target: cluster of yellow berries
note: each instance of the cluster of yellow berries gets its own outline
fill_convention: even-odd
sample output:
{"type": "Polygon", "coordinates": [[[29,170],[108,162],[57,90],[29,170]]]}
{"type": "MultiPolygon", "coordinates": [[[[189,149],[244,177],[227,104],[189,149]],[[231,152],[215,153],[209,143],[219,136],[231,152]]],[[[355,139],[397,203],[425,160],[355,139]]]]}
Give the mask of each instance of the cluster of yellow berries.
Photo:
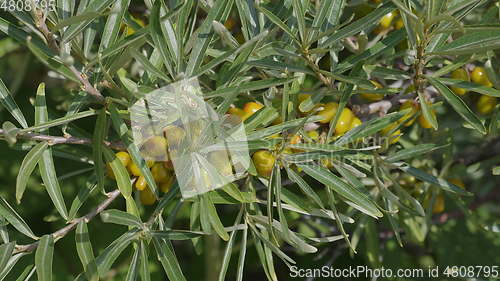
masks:
{"type": "MultiPolygon", "coordinates": [[[[493,85],[489,79],[486,72],[484,68],[479,66],[475,67],[469,75],[468,71],[463,68],[458,68],[452,72],[451,77],[454,79],[465,81],[471,81],[478,84],[488,87],[493,87],[493,85]]],[[[489,96],[485,95],[481,95],[478,100],[476,104],[478,112],[485,115],[491,113],[494,109],[497,104],[497,100],[496,97],[489,96]]],[[[450,88],[456,95],[464,96],[468,90],[454,86],[450,88]]]]}
{"type": "MultiPolygon", "coordinates": [[[[126,152],[120,151],[115,154],[116,158],[126,167],[129,174],[134,180],[134,186],[139,193],[141,202],[143,205],[152,205],[156,200],[155,196],[148,187],[145,177],[142,174],[139,167],[132,161],[130,155],[126,152]]],[[[157,162],[149,160],[145,162],[150,169],[152,175],[161,192],[168,192],[172,185],[175,179],[175,175],[172,170],[171,162],[157,162]]],[[[150,141],[155,143],[157,145],[166,145],[166,140],[161,140],[160,137],[155,137],[150,141]]],[[[108,176],[111,178],[115,179],[115,176],[108,162],[106,167],[108,176]]]]}
{"type": "MultiPolygon", "coordinates": [[[[257,172],[261,177],[269,177],[271,173],[277,157],[271,151],[265,150],[259,150],[252,155],[252,159],[257,172]]],[[[362,122],[350,109],[346,107],[341,112],[335,127],[335,136],[337,137],[343,135],[348,131],[362,124],[362,122]]],[[[315,111],[317,116],[320,116],[319,124],[327,125],[333,119],[337,112],[339,105],[335,102],[329,102],[325,104],[320,103],[308,112],[303,112],[299,110],[301,114],[306,114],[315,111]]],[[[228,110],[228,113],[240,117],[243,122],[259,110],[264,107],[262,104],[255,102],[248,102],[241,108],[233,107],[228,110]]],[[[290,144],[297,144],[305,141],[303,137],[299,134],[290,136],[288,140],[290,144]]],[[[317,130],[307,131],[307,139],[318,142],[320,135],[317,130]]],[[[311,96],[308,94],[299,94],[298,98],[300,103],[301,103],[311,96]]],[[[301,150],[295,149],[285,148],[283,153],[290,153],[301,152],[301,150]]],[[[272,124],[277,124],[282,122],[281,118],[278,117],[272,124]]],[[[277,137],[279,135],[273,135],[271,138],[277,137]]]]}

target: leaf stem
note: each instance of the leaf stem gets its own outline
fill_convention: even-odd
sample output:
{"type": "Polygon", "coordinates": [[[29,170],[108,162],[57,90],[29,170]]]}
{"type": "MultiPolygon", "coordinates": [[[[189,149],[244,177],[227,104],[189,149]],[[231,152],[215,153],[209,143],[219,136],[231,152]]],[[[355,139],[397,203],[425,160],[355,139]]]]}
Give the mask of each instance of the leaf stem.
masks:
{"type": "MultiPolygon", "coordinates": [[[[17,139],[29,140],[40,141],[45,141],[49,143],[49,145],[62,144],[75,144],[88,145],[92,143],[92,140],[88,138],[69,137],[53,136],[36,133],[26,132],[28,133],[20,133],[16,135],[17,139]]],[[[103,143],[107,146],[115,150],[125,150],[126,148],[123,143],[119,142],[114,142],[104,141],[103,143]]],[[[5,131],[2,129],[0,129],[0,136],[5,136],[5,131]]]]}

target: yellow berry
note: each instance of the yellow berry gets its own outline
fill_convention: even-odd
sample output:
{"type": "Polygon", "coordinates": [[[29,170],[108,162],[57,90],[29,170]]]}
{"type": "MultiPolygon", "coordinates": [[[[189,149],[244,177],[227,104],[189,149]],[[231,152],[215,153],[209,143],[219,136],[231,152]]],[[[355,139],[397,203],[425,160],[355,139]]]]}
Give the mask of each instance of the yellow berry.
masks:
{"type": "Polygon", "coordinates": [[[235,107],[231,107],[228,111],[229,114],[234,115],[238,117],[243,121],[245,120],[245,113],[242,109],[235,107]]]}
{"type": "MultiPolygon", "coordinates": [[[[451,78],[464,81],[470,81],[470,79],[468,73],[465,69],[461,68],[457,68],[459,69],[454,70],[451,75],[451,78]]],[[[466,89],[453,86],[452,85],[451,89],[455,94],[460,95],[464,95],[467,91],[466,89]]]]}
{"type": "Polygon", "coordinates": [[[316,130],[311,130],[313,131],[308,131],[307,133],[308,137],[315,141],[317,141],[319,138],[319,132],[316,130]]]}
{"type": "Polygon", "coordinates": [[[270,177],[273,168],[276,160],[275,156],[271,154],[272,153],[266,150],[261,150],[256,152],[255,152],[252,157],[253,162],[259,175],[266,178],[270,177]]]}
{"type": "Polygon", "coordinates": [[[317,115],[323,118],[322,119],[318,121],[323,124],[327,124],[328,123],[332,120],[335,115],[338,108],[338,103],[332,102],[331,102],[321,106],[324,108],[318,112],[317,115]]]}
{"type": "MultiPolygon", "coordinates": [[[[290,144],[292,144],[293,145],[302,143],[302,136],[298,134],[293,135],[290,139],[290,144]]],[[[299,149],[292,148],[292,151],[295,152],[303,152],[303,150],[299,149]]]]}
{"type": "Polygon", "coordinates": [[[171,176],[170,172],[160,163],[155,163],[151,169],[151,171],[152,175],[155,181],[159,183],[167,182],[170,180],[171,176]]]}
{"type": "Polygon", "coordinates": [[[399,121],[400,122],[405,122],[404,125],[405,127],[409,127],[410,126],[415,122],[416,118],[412,118],[413,115],[418,112],[418,106],[415,106],[414,102],[412,100],[408,100],[410,101],[407,101],[400,106],[400,110],[409,109],[407,108],[412,108],[412,110],[403,116],[399,121]]]}
{"type": "Polygon", "coordinates": [[[493,85],[492,84],[488,78],[485,69],[482,67],[475,67],[472,72],[471,74],[471,78],[472,82],[486,86],[490,87],[493,85]]]}
{"type": "Polygon", "coordinates": [[[354,118],[351,123],[349,131],[350,130],[351,130],[362,124],[362,122],[358,117],[354,117],[354,118]]]}
{"type": "Polygon", "coordinates": [[[167,125],[163,130],[164,135],[166,136],[167,142],[170,148],[172,149],[177,147],[184,139],[186,135],[186,133],[184,129],[174,125],[167,125]]]}
{"type": "MultiPolygon", "coordinates": [[[[382,100],[384,96],[380,94],[370,93],[360,93],[361,97],[369,101],[377,101],[382,100]]],[[[379,83],[376,81],[372,81],[374,80],[370,81],[377,89],[380,89],[384,87],[379,83]]],[[[363,90],[367,90],[365,89],[360,89],[363,90]]]]}
{"type": "Polygon", "coordinates": [[[236,21],[234,18],[229,18],[224,24],[224,26],[227,28],[225,29],[232,30],[234,26],[235,27],[237,22],[236,21]]]}
{"type": "Polygon", "coordinates": [[[348,108],[344,108],[336,124],[335,129],[335,135],[342,135],[350,129],[352,121],[353,121],[354,115],[350,109],[348,108]]]}
{"type": "Polygon", "coordinates": [[[158,136],[153,136],[145,141],[142,146],[142,151],[147,155],[151,157],[163,157],[167,155],[167,141],[164,137],[158,136]]]}
{"type": "Polygon", "coordinates": [[[243,110],[245,112],[245,116],[244,120],[245,120],[251,116],[259,110],[265,106],[261,104],[256,102],[249,102],[244,105],[243,110]]]}
{"type": "Polygon", "coordinates": [[[235,37],[235,38],[239,44],[242,44],[246,42],[244,41],[246,41],[242,32],[238,32],[235,37]]]}
{"type": "MultiPolygon", "coordinates": [[[[131,175],[136,176],[140,176],[142,175],[140,171],[140,169],[135,163],[131,161],[127,167],[127,169],[131,175]]],[[[146,163],[147,167],[152,167],[154,163],[155,162],[151,160],[147,160],[146,163]]]]}
{"type": "Polygon", "coordinates": [[[143,205],[151,205],[155,203],[156,199],[154,195],[150,189],[148,188],[143,189],[145,190],[140,191],[140,200],[143,205]]]}
{"type": "Polygon", "coordinates": [[[394,26],[394,28],[397,30],[404,28],[404,22],[402,18],[400,17],[395,21],[394,26]]]}
{"type": "Polygon", "coordinates": [[[174,178],[173,177],[167,182],[160,183],[159,188],[161,192],[166,193],[169,191],[174,181],[174,178]]]}
{"type": "Polygon", "coordinates": [[[449,182],[463,189],[465,189],[465,185],[461,179],[457,178],[452,178],[448,179],[449,182]]]}
{"type": "Polygon", "coordinates": [[[135,186],[137,190],[141,190],[141,191],[145,189],[146,189],[147,185],[147,183],[145,177],[141,176],[139,176],[136,181],[135,184],[135,186]]]}
{"type": "Polygon", "coordinates": [[[282,120],[281,116],[278,116],[277,118],[273,120],[271,124],[273,125],[277,125],[283,123],[283,118],[282,120]]]}
{"type": "Polygon", "coordinates": [[[397,14],[397,12],[395,11],[391,11],[393,12],[390,12],[385,15],[380,19],[378,27],[373,31],[376,33],[380,33],[389,29],[391,26],[393,20],[397,14]]]}
{"type": "Polygon", "coordinates": [[[382,135],[383,135],[389,138],[389,144],[393,144],[397,142],[400,138],[401,132],[399,129],[395,131],[390,135],[387,135],[399,124],[395,123],[393,123],[381,130],[382,135]]]}
{"type": "MultiPolygon", "coordinates": [[[[298,99],[299,105],[309,98],[310,97],[312,96],[309,94],[302,93],[298,95],[298,99]]],[[[306,111],[308,112],[300,110],[300,106],[299,108],[299,111],[303,113],[308,113],[312,110],[306,111]]]]}
{"type": "Polygon", "coordinates": [[[489,96],[485,95],[482,95],[477,102],[477,106],[478,112],[484,115],[491,113],[493,111],[497,104],[497,100],[496,97],[489,96]]]}
{"type": "Polygon", "coordinates": [[[445,203],[444,196],[441,194],[440,194],[436,196],[435,202],[433,208],[433,213],[436,214],[443,212],[445,208],[445,203]]]}
{"type": "MultiPolygon", "coordinates": [[[[430,122],[424,117],[423,113],[421,113],[418,118],[419,125],[423,128],[430,129],[428,128],[432,128],[432,126],[430,122]]],[[[431,115],[433,115],[435,119],[435,113],[434,110],[431,110],[431,115]]]]}
{"type": "MultiPolygon", "coordinates": [[[[127,29],[127,36],[133,35],[136,31],[132,26],[128,26],[127,29]]],[[[145,25],[144,21],[140,19],[133,17],[132,18],[139,26],[144,27],[145,25]]]]}

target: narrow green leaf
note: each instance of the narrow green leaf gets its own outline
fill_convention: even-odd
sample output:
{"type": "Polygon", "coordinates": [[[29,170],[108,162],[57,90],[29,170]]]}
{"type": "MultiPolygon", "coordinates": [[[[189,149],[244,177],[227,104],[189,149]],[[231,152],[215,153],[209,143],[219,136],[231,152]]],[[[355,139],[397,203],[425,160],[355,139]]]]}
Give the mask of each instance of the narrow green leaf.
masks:
{"type": "Polygon", "coordinates": [[[207,233],[195,231],[179,230],[172,230],[168,229],[170,230],[156,231],[150,231],[151,236],[160,238],[168,240],[187,240],[197,238],[207,234],[207,233]]]}
{"type": "Polygon", "coordinates": [[[410,109],[406,109],[398,112],[390,113],[383,117],[371,119],[370,121],[362,123],[361,125],[349,131],[341,137],[334,142],[334,145],[341,146],[352,141],[365,137],[370,136],[376,133],[386,127],[390,124],[397,121],[406,114],[411,111],[410,109]]]}
{"type": "Polygon", "coordinates": [[[390,2],[386,2],[381,6],[376,9],[367,15],[356,21],[337,31],[324,42],[320,47],[326,47],[347,37],[354,35],[363,30],[366,30],[372,26],[378,24],[379,20],[388,13],[393,11],[395,8],[394,4],[390,2]]]}
{"type": "MultiPolygon", "coordinates": [[[[314,31],[313,35],[317,34],[319,31],[323,31],[323,32],[332,27],[337,27],[341,16],[345,6],[345,0],[334,0],[330,1],[324,1],[320,2],[320,5],[317,11],[312,24],[312,29],[318,29],[318,31],[314,31]]],[[[312,36],[310,37],[314,38],[317,36],[312,36]]],[[[314,42],[314,40],[310,42],[314,42]]]]}
{"type": "Polygon", "coordinates": [[[11,95],[10,92],[2,80],[1,78],[0,81],[0,101],[1,103],[11,114],[19,123],[23,128],[27,128],[28,126],[24,116],[21,111],[20,109],[11,95]]]}
{"type": "Polygon", "coordinates": [[[324,205],[321,199],[318,194],[314,191],[306,181],[290,167],[286,166],[287,176],[288,174],[289,179],[296,183],[304,194],[305,195],[315,202],[320,208],[324,209],[324,205]]]}
{"type": "Polygon", "coordinates": [[[418,94],[421,110],[422,108],[422,113],[425,119],[430,123],[432,127],[436,130],[438,129],[438,123],[435,115],[432,109],[430,104],[427,101],[423,93],[419,91],[418,90],[418,94]]]}
{"type": "Polygon", "coordinates": [[[361,62],[365,62],[377,56],[395,46],[400,42],[406,37],[405,31],[401,29],[393,32],[389,33],[386,38],[378,42],[363,52],[362,53],[350,56],[345,59],[336,67],[335,72],[337,73],[341,73],[354,67],[357,63],[361,62]]]}
{"type": "Polygon", "coordinates": [[[11,257],[15,246],[15,242],[11,242],[6,244],[0,245],[0,269],[1,269],[5,268],[8,262],[11,257]]]}
{"type": "Polygon", "coordinates": [[[450,43],[444,45],[436,50],[432,52],[433,54],[450,55],[461,55],[485,52],[490,50],[494,50],[500,48],[500,30],[496,29],[497,30],[479,31],[468,33],[456,39],[450,43]]]}
{"type": "Polygon", "coordinates": [[[271,78],[267,79],[242,83],[237,86],[225,87],[208,93],[203,96],[206,98],[224,96],[236,93],[241,93],[258,90],[265,89],[275,86],[281,85],[290,81],[294,78],[271,78]]]}
{"type": "MultiPolygon", "coordinates": [[[[113,104],[109,108],[110,115],[113,126],[115,130],[118,134],[123,142],[127,146],[127,150],[130,155],[133,162],[140,168],[141,174],[145,177],[147,184],[148,188],[155,194],[156,198],[159,198],[158,188],[150,170],[136,145],[131,138],[130,131],[125,123],[122,119],[117,109],[113,104]]],[[[127,175],[128,178],[128,172],[127,175]]]]}
{"type": "Polygon", "coordinates": [[[173,65],[175,63],[169,48],[168,49],[167,37],[163,35],[162,27],[162,23],[160,19],[161,12],[163,7],[163,1],[156,1],[154,4],[153,9],[151,13],[151,36],[153,40],[155,48],[159,50],[162,58],[163,59],[163,63],[166,68],[172,77],[174,76],[173,65]]]}
{"type": "Polygon", "coordinates": [[[238,261],[237,276],[236,281],[242,281],[243,279],[243,274],[245,265],[246,251],[247,245],[248,227],[243,229],[243,233],[241,242],[240,247],[240,252],[238,261]]]}
{"type": "Polygon", "coordinates": [[[10,239],[9,238],[9,234],[6,227],[8,224],[8,223],[0,214],[0,238],[2,239],[3,243],[9,243],[10,239]]]}
{"type": "Polygon", "coordinates": [[[52,154],[52,149],[49,147],[43,151],[41,159],[39,161],[39,167],[40,173],[46,189],[54,205],[63,218],[66,219],[68,218],[68,214],[66,206],[57,177],[54,165],[52,154]]]}
{"type": "Polygon", "coordinates": [[[52,266],[54,247],[54,239],[52,235],[45,235],[41,237],[41,238],[35,253],[35,263],[37,275],[39,281],[52,281],[52,266]]]}
{"type": "Polygon", "coordinates": [[[28,253],[19,253],[14,255],[8,260],[8,261],[5,267],[1,269],[0,270],[0,281],[4,280],[5,278],[8,274],[10,272],[20,259],[22,257],[28,253]]]}
{"type": "Polygon", "coordinates": [[[36,145],[28,152],[23,160],[17,176],[16,183],[16,199],[19,205],[26,188],[27,183],[31,175],[40,159],[41,159],[42,155],[48,146],[48,142],[41,142],[36,145]]]}
{"type": "Polygon", "coordinates": [[[84,221],[80,221],[77,226],[75,234],[75,238],[76,246],[79,258],[83,266],[85,275],[88,281],[97,281],[99,278],[97,267],[88,231],[87,225],[84,221]]]}
{"type": "Polygon", "coordinates": [[[77,120],[85,118],[91,116],[96,115],[96,112],[93,110],[87,110],[87,111],[76,113],[76,114],[55,119],[44,123],[20,130],[20,134],[28,132],[42,130],[61,125],[77,120]]]}
{"type": "Polygon", "coordinates": [[[461,195],[471,196],[473,193],[468,192],[453,184],[445,180],[426,173],[426,172],[408,165],[403,166],[397,167],[404,172],[408,173],[414,176],[418,179],[422,181],[428,182],[437,186],[446,191],[454,193],[461,195]]]}
{"type": "Polygon", "coordinates": [[[27,37],[26,45],[33,54],[43,63],[47,66],[68,79],[78,83],[80,82],[73,72],[57,57],[55,53],[51,49],[48,53],[42,48],[30,37],[27,37]]]}
{"type": "Polygon", "coordinates": [[[224,241],[228,241],[229,237],[228,233],[224,230],[224,227],[220,219],[216,209],[213,203],[209,197],[205,195],[201,197],[202,202],[205,207],[205,211],[207,215],[211,225],[216,232],[224,241]]]}
{"type": "Polygon", "coordinates": [[[118,187],[120,191],[125,198],[126,199],[131,198],[132,189],[132,185],[129,176],[129,174],[126,168],[122,163],[108,147],[104,147],[103,153],[106,160],[110,165],[113,172],[115,176],[118,187]]]}
{"type": "MultiPolygon", "coordinates": [[[[234,242],[236,239],[237,230],[236,229],[231,232],[231,234],[229,240],[227,244],[224,252],[224,256],[222,262],[221,267],[219,271],[219,276],[217,280],[222,281],[226,280],[226,277],[227,271],[230,261],[232,254],[234,242]]],[[[240,209],[240,211],[238,215],[234,225],[236,225],[240,223],[242,215],[243,215],[243,209],[240,209]]]]}
{"type": "Polygon", "coordinates": [[[109,270],[113,264],[119,256],[129,245],[133,240],[137,238],[139,231],[138,229],[133,229],[128,231],[122,235],[110,244],[96,259],[96,263],[98,268],[99,276],[103,277],[109,270]]]}
{"type": "Polygon", "coordinates": [[[181,269],[178,261],[173,250],[173,248],[170,242],[159,238],[153,237],[153,243],[157,253],[157,259],[161,262],[166,274],[167,274],[168,280],[175,281],[186,281],[181,269]]]}
{"type": "Polygon", "coordinates": [[[108,223],[112,223],[116,224],[137,227],[142,229],[143,225],[139,218],[135,216],[125,212],[118,210],[114,209],[112,210],[107,210],[101,213],[100,215],[103,222],[108,223]]]}
{"type": "Polygon", "coordinates": [[[131,260],[129,269],[126,276],[125,281],[133,281],[137,280],[137,276],[138,278],[140,268],[139,267],[141,262],[141,258],[140,254],[141,249],[138,247],[137,247],[131,260]]]}
{"type": "Polygon", "coordinates": [[[289,230],[289,232],[286,236],[283,232],[282,224],[278,221],[273,219],[270,225],[268,218],[264,216],[252,216],[252,218],[267,229],[270,227],[274,228],[281,237],[289,244],[295,248],[302,253],[317,253],[317,248],[312,246],[308,244],[294,232],[289,230]]]}
{"type": "Polygon", "coordinates": [[[168,82],[172,81],[171,80],[163,71],[159,69],[155,66],[142,54],[138,51],[132,48],[131,52],[132,56],[140,63],[142,64],[146,71],[158,77],[159,77],[168,82]]]}
{"type": "MultiPolygon", "coordinates": [[[[140,41],[145,39],[150,31],[150,26],[145,26],[147,27],[142,28],[133,34],[126,37],[118,41],[109,47],[103,50],[100,56],[96,56],[88,65],[93,65],[97,64],[101,61],[111,56],[121,52],[130,46],[135,44],[139,45],[140,41]]],[[[88,29],[91,30],[93,29],[88,29]]]]}
{"type": "Polygon", "coordinates": [[[412,147],[403,149],[387,157],[385,160],[389,162],[396,162],[402,160],[409,159],[415,156],[421,156],[432,151],[445,147],[443,146],[436,146],[436,144],[419,144],[412,147]]]}
{"type": "Polygon", "coordinates": [[[494,87],[485,86],[471,82],[469,82],[461,80],[446,78],[439,77],[439,78],[434,79],[444,84],[456,87],[465,89],[469,91],[495,97],[500,97],[500,90],[493,88],[494,87]]]}
{"type": "MultiPolygon", "coordinates": [[[[68,213],[56,173],[51,148],[49,147],[43,150],[39,163],[39,169],[43,182],[48,193],[57,210],[65,220],[68,218],[68,213]]],[[[48,115],[45,97],[45,87],[44,83],[41,83],[38,88],[35,103],[35,126],[48,122],[48,115]]],[[[40,130],[43,132],[46,130],[40,130]]]]}
{"type": "Polygon", "coordinates": [[[467,105],[459,96],[455,94],[446,86],[439,80],[440,78],[436,79],[432,78],[428,78],[429,81],[441,94],[454,109],[463,119],[469,123],[477,130],[484,135],[487,132],[485,127],[481,120],[471,111],[467,105]]]}
{"type": "Polygon", "coordinates": [[[92,140],[92,149],[94,164],[94,168],[97,178],[97,188],[100,190],[104,190],[105,176],[105,168],[103,160],[102,144],[105,139],[105,136],[107,132],[107,117],[105,109],[101,109],[98,114],[94,129],[92,140]]]}
{"type": "Polygon", "coordinates": [[[101,51],[105,49],[114,44],[117,39],[119,34],[120,28],[124,15],[127,11],[130,4],[130,0],[119,0],[114,3],[111,9],[111,13],[108,18],[105,25],[101,39],[101,44],[100,42],[99,50],[101,51]]]}
{"type": "Polygon", "coordinates": [[[25,221],[22,219],[8,203],[4,198],[0,196],[0,215],[4,218],[15,228],[20,232],[27,236],[32,238],[36,240],[38,238],[32,231],[25,221]]]}
{"type": "Polygon", "coordinates": [[[141,280],[144,281],[150,281],[149,258],[148,252],[147,245],[143,240],[140,240],[139,246],[140,250],[140,272],[141,280]]]}
{"type": "Polygon", "coordinates": [[[79,23],[86,20],[93,20],[97,18],[103,14],[99,12],[88,12],[86,13],[82,13],[78,15],[62,20],[57,23],[52,30],[54,32],[58,31],[68,26],[79,23]]]}
{"type": "MultiPolygon", "coordinates": [[[[85,29],[88,25],[92,23],[93,19],[85,19],[74,24],[68,27],[64,33],[62,40],[64,42],[68,42],[85,29]]],[[[88,14],[94,12],[101,12],[113,2],[113,0],[91,0],[82,14],[88,14]]]]}
{"type": "Polygon", "coordinates": [[[69,212],[69,220],[74,219],[76,216],[78,211],[83,204],[88,198],[91,193],[97,189],[97,186],[95,176],[91,176],[87,181],[84,188],[80,188],[80,189],[77,195],[73,201],[69,212]]]}
{"type": "MultiPolygon", "coordinates": [[[[31,265],[26,266],[22,273],[19,276],[16,280],[17,281],[25,281],[29,280],[34,273],[35,273],[36,269],[33,264],[31,265]]],[[[2,280],[1,276],[0,275],[0,280],[2,280]]]]}
{"type": "Polygon", "coordinates": [[[275,15],[270,11],[262,6],[257,6],[256,8],[262,13],[272,22],[280,28],[285,32],[299,45],[300,45],[300,41],[297,37],[292,31],[279,17],[275,15]]]}
{"type": "Polygon", "coordinates": [[[221,18],[225,10],[230,10],[235,0],[227,0],[225,1],[216,1],[209,11],[208,14],[201,25],[195,33],[196,37],[194,40],[193,45],[194,46],[191,52],[187,66],[186,74],[189,78],[192,74],[196,72],[201,64],[206,54],[207,48],[213,37],[212,26],[212,21],[217,21],[222,22],[223,20],[221,18]]]}
{"type": "Polygon", "coordinates": [[[291,72],[299,72],[312,75],[315,75],[314,71],[311,70],[311,69],[301,65],[287,63],[283,61],[277,61],[270,59],[261,59],[259,60],[253,60],[248,62],[247,64],[254,67],[267,69],[276,70],[280,71],[284,73],[291,72]]]}
{"type": "Polygon", "coordinates": [[[268,248],[281,259],[286,263],[295,264],[296,264],[296,262],[282,251],[282,250],[269,240],[260,233],[258,231],[252,224],[249,224],[250,228],[252,229],[252,233],[268,248]]]}
{"type": "Polygon", "coordinates": [[[298,167],[302,168],[307,174],[319,181],[323,184],[331,188],[345,198],[354,204],[350,204],[350,205],[364,213],[371,216],[375,218],[382,217],[383,215],[371,198],[370,198],[365,194],[359,191],[355,188],[348,184],[325,168],[321,166],[317,165],[313,166],[310,165],[298,164],[298,167]]]}

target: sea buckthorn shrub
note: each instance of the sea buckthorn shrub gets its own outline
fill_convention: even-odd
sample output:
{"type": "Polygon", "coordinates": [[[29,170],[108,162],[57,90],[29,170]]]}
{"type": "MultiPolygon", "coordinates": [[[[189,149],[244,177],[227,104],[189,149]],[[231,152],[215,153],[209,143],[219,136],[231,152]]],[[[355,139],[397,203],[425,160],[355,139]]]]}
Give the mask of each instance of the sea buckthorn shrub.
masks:
{"type": "Polygon", "coordinates": [[[497,0],[87,0],[0,1],[0,155],[0,280],[231,280],[311,280],[298,269],[345,268],[353,265],[374,268],[440,268],[447,277],[457,277],[444,269],[450,265],[483,266],[488,269],[467,276],[489,281],[498,277],[500,243],[498,225],[500,157],[500,7],[497,0]],[[153,100],[150,94],[185,81],[196,81],[197,88],[179,88],[175,99],[167,89],[153,100]],[[237,129],[246,137],[241,142],[220,141],[223,134],[231,135],[237,129]],[[133,116],[133,105],[140,104],[144,115],[133,116]],[[194,196],[183,193],[188,184],[196,190],[194,196]],[[234,154],[235,147],[248,152],[234,154]]]}

